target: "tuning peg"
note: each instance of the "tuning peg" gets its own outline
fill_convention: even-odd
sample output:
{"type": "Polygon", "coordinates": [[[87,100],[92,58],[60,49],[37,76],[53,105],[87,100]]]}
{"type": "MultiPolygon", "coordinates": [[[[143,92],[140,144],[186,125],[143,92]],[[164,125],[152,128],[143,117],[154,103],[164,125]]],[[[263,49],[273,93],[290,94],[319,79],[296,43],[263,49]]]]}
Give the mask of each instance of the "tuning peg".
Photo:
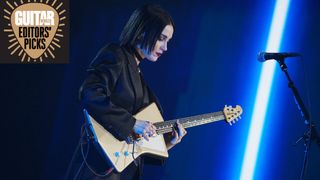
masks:
{"type": "Polygon", "coordinates": [[[231,121],[234,123],[232,124],[235,124],[235,120],[231,121]]]}
{"type": "Polygon", "coordinates": [[[239,117],[235,118],[237,122],[239,119],[237,118],[239,117]]]}
{"type": "Polygon", "coordinates": [[[241,119],[241,116],[239,116],[239,119],[241,119]]]}
{"type": "Polygon", "coordinates": [[[232,126],[232,123],[230,122],[229,121],[229,125],[232,126]]]}

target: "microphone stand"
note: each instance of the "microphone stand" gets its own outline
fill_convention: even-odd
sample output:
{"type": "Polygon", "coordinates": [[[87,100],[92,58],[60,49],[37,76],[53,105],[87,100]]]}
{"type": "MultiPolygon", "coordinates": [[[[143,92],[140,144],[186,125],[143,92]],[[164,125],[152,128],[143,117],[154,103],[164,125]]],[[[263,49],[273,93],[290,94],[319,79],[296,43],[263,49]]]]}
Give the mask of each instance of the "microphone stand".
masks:
{"type": "Polygon", "coordinates": [[[309,152],[312,140],[317,142],[320,148],[320,138],[316,129],[315,125],[310,119],[309,113],[308,112],[301,98],[297,89],[294,85],[294,83],[290,77],[288,72],[287,67],[284,61],[284,58],[280,58],[275,60],[280,64],[280,66],[282,71],[284,72],[288,80],[288,87],[292,90],[296,105],[301,114],[302,117],[307,127],[307,129],[303,135],[296,142],[296,144],[303,139],[304,141],[304,145],[305,147],[303,164],[300,176],[300,180],[304,180],[305,178],[305,173],[308,160],[309,152]]]}

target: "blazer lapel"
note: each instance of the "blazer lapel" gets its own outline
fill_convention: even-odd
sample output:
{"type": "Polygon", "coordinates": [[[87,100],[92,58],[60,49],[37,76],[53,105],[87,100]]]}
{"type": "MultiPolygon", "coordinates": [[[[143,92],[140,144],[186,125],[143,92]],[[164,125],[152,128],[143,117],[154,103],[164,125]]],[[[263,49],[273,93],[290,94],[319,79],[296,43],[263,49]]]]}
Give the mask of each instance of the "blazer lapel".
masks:
{"type": "Polygon", "coordinates": [[[126,52],[127,57],[128,61],[127,67],[128,65],[129,74],[131,82],[135,96],[135,106],[134,110],[137,111],[142,104],[143,96],[143,91],[141,82],[140,75],[138,71],[138,67],[135,61],[132,56],[133,55],[130,55],[126,52]]]}

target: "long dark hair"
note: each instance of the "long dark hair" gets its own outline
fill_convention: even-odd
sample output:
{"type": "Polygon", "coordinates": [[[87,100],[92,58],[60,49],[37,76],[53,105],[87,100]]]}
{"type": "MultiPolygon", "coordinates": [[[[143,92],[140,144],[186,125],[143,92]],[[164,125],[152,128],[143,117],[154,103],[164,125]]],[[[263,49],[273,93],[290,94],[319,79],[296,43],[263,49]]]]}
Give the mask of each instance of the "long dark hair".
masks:
{"type": "Polygon", "coordinates": [[[168,25],[172,25],[174,28],[174,23],[169,13],[157,5],[152,5],[148,4],[141,7],[135,10],[129,19],[124,28],[119,38],[121,46],[125,46],[131,48],[135,48],[139,44],[141,49],[146,49],[151,52],[160,36],[162,31],[168,25]]]}

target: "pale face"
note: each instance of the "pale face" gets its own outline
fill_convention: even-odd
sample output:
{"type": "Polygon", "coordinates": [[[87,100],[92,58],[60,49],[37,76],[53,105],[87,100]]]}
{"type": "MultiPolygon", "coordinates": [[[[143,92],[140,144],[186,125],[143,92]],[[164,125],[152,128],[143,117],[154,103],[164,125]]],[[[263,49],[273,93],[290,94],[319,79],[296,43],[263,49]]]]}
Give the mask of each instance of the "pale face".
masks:
{"type": "Polygon", "coordinates": [[[159,39],[157,41],[153,50],[149,53],[148,53],[147,49],[140,49],[142,53],[142,57],[148,59],[148,60],[153,62],[157,61],[158,58],[166,51],[167,51],[167,45],[170,39],[172,38],[173,34],[173,26],[171,25],[167,25],[163,30],[161,34],[159,39]]]}

